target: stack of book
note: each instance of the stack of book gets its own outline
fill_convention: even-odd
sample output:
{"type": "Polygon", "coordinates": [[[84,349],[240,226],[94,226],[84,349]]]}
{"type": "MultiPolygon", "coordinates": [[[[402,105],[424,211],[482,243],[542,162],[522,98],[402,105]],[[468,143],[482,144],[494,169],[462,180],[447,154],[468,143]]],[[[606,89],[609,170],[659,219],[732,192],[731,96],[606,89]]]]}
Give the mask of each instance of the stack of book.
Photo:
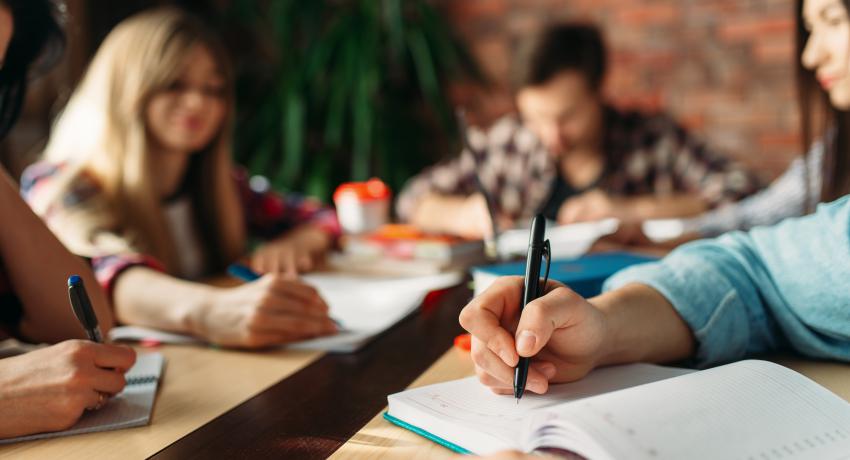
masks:
{"type": "Polygon", "coordinates": [[[391,224],[385,225],[374,232],[362,235],[350,235],[344,238],[342,253],[331,258],[332,265],[344,267],[348,270],[366,271],[376,273],[392,273],[402,275],[414,275],[433,274],[455,270],[464,270],[469,267],[486,261],[483,241],[466,239],[455,236],[428,234],[408,225],[391,224]]]}

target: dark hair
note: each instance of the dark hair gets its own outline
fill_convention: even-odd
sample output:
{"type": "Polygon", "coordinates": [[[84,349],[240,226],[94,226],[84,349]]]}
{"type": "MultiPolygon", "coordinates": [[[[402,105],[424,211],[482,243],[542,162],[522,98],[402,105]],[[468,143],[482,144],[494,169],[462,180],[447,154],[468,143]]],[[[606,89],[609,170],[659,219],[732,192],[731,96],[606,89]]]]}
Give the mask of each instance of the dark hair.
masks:
{"type": "Polygon", "coordinates": [[[595,91],[600,89],[606,70],[607,60],[607,52],[599,29],[593,25],[572,23],[566,23],[549,26],[543,32],[526,43],[520,49],[518,62],[515,63],[516,72],[514,85],[516,89],[544,84],[561,72],[569,70],[578,72],[585,77],[589,87],[595,91]]]}
{"type": "MultiPolygon", "coordinates": [[[[808,150],[816,139],[821,139],[824,145],[824,154],[821,172],[822,182],[819,201],[828,202],[850,193],[850,112],[834,107],[830,102],[828,93],[819,85],[814,72],[804,67],[800,60],[810,34],[804,26],[802,6],[804,0],[797,0],[797,83],[800,109],[801,131],[804,150],[808,150]]],[[[850,14],[850,0],[841,0],[849,16],[850,14]]],[[[808,198],[809,188],[807,183],[806,192],[808,198]]],[[[807,206],[812,201],[807,199],[807,206]]]]}
{"type": "Polygon", "coordinates": [[[56,15],[59,7],[48,0],[0,0],[0,4],[9,8],[13,23],[13,32],[0,73],[0,139],[6,135],[19,116],[23,104],[31,68],[40,59],[38,70],[47,70],[60,56],[65,44],[64,37],[56,15]]]}

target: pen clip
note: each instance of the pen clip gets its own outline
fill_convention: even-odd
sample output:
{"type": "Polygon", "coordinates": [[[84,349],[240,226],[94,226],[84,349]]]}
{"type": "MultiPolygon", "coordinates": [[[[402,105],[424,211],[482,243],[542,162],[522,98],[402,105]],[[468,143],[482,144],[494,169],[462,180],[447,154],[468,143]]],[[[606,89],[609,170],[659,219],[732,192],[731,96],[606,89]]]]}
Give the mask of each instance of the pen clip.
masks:
{"type": "Polygon", "coordinates": [[[548,281],[551,263],[551,249],[550,240],[544,240],[543,248],[543,252],[542,256],[546,259],[546,268],[544,277],[542,285],[538,291],[541,296],[545,293],[544,291],[548,281]]]}

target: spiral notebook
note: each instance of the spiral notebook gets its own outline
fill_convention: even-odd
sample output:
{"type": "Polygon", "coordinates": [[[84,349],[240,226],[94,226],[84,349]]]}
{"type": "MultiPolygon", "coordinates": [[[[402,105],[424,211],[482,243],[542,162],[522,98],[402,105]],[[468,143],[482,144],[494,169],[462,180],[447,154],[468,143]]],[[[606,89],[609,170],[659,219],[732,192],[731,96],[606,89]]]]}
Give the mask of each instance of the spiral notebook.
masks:
{"type": "Polygon", "coordinates": [[[157,391],[158,384],[162,375],[165,361],[163,355],[159,353],[138,354],[136,363],[125,375],[127,384],[124,390],[109,400],[105,406],[96,411],[85,411],[81,418],[74,426],[67,430],[57,432],[43,433],[0,440],[0,444],[5,444],[26,441],[121,429],[147,425],[150,420],[157,391]]]}

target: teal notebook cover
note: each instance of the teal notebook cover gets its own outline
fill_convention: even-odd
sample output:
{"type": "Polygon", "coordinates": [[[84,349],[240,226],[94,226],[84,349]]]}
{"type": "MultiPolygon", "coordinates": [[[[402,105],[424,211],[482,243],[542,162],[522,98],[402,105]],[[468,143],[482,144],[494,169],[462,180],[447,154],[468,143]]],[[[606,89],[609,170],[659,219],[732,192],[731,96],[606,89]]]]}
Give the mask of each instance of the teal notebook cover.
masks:
{"type": "Polygon", "coordinates": [[[383,417],[390,422],[432,441],[456,452],[463,454],[471,454],[473,453],[459,446],[420,428],[410,424],[388,414],[388,412],[384,412],[383,417]]]}
{"type": "MultiPolygon", "coordinates": [[[[624,252],[611,252],[586,255],[576,259],[557,259],[552,261],[549,278],[563,283],[583,297],[592,297],[601,293],[601,289],[605,280],[617,272],[630,266],[658,260],[654,257],[624,252]]],[[[472,267],[472,273],[478,272],[498,276],[525,275],[525,261],[516,262],[484,266],[472,267]]]]}

